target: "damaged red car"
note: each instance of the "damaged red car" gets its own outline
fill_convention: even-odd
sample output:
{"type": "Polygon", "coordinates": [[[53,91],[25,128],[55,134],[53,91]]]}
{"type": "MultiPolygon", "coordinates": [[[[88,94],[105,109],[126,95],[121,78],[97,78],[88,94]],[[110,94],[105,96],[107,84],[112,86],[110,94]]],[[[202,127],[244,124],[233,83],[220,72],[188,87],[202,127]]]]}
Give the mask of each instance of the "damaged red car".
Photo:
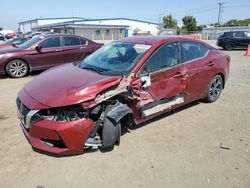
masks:
{"type": "Polygon", "coordinates": [[[111,149],[120,142],[121,128],[135,126],[154,117],[196,100],[203,99],[208,102],[215,102],[219,97],[229,75],[230,56],[201,41],[176,37],[132,37],[110,43],[78,63],[65,64],[45,71],[25,86],[18,94],[17,101],[18,115],[23,132],[32,146],[39,150],[63,155],[83,153],[85,148],[98,147],[104,149],[111,149]]]}

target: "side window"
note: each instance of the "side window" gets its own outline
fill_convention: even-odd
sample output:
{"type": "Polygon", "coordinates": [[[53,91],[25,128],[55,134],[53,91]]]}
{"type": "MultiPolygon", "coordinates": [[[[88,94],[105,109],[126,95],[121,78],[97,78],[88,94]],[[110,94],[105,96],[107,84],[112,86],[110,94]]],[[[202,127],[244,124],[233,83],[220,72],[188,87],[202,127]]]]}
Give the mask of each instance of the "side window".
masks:
{"type": "Polygon", "coordinates": [[[235,37],[244,37],[245,36],[245,32],[241,31],[237,31],[239,32],[235,32],[235,37]]]}
{"type": "Polygon", "coordinates": [[[81,45],[86,45],[87,44],[87,40],[81,38],[80,41],[81,45]]]}
{"type": "Polygon", "coordinates": [[[206,55],[207,51],[208,53],[208,48],[205,46],[201,44],[193,42],[182,42],[182,43],[181,47],[182,45],[183,62],[184,62],[196,59],[201,58],[206,55]]]}
{"type": "Polygon", "coordinates": [[[64,46],[75,46],[80,45],[80,39],[77,37],[63,37],[64,42],[64,46]]]}
{"type": "Polygon", "coordinates": [[[12,44],[20,44],[24,41],[20,38],[15,39],[13,40],[12,44]]]}
{"type": "Polygon", "coordinates": [[[146,68],[149,73],[177,65],[180,63],[179,48],[179,47],[178,43],[169,43],[171,44],[166,44],[162,46],[150,57],[146,63],[146,68]]]}
{"type": "Polygon", "coordinates": [[[53,38],[49,38],[40,43],[40,46],[43,48],[47,48],[60,47],[60,37],[51,37],[53,38]]]}

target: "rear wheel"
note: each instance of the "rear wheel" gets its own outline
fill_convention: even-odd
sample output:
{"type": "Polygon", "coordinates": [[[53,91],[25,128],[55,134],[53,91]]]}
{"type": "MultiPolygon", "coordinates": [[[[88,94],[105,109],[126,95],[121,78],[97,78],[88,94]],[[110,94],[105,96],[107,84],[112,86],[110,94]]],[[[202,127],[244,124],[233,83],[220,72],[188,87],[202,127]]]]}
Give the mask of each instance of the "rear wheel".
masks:
{"type": "Polygon", "coordinates": [[[23,77],[27,75],[28,73],[28,66],[26,62],[22,60],[17,59],[13,59],[15,60],[11,60],[7,65],[6,68],[6,72],[10,77],[17,78],[23,77]]]}
{"type": "Polygon", "coordinates": [[[226,43],[224,49],[227,50],[233,50],[235,47],[234,43],[230,42],[228,43],[226,43]]]}
{"type": "Polygon", "coordinates": [[[216,101],[219,97],[223,88],[223,83],[224,85],[222,77],[220,75],[216,75],[210,82],[208,88],[207,94],[205,98],[205,101],[211,103],[216,101]]]}

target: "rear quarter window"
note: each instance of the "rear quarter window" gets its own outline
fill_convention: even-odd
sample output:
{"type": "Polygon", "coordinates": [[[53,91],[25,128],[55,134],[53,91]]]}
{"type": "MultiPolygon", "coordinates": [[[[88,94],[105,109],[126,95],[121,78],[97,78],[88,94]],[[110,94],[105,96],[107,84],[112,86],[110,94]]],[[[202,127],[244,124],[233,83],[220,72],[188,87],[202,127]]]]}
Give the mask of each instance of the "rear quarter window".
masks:
{"type": "Polygon", "coordinates": [[[80,38],[80,41],[81,45],[86,45],[87,44],[87,40],[82,38],[80,38]]]}
{"type": "Polygon", "coordinates": [[[182,61],[185,62],[193,60],[200,58],[205,57],[208,52],[208,48],[204,45],[199,43],[191,42],[182,42],[182,54],[183,58],[182,56],[182,61]]]}

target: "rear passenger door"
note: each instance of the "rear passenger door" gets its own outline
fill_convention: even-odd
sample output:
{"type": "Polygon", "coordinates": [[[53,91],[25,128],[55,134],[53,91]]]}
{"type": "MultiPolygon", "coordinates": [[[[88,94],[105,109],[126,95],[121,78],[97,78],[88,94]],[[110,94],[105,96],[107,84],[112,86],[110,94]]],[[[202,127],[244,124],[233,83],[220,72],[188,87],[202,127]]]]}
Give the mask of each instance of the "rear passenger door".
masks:
{"type": "Polygon", "coordinates": [[[204,93],[206,90],[211,77],[210,72],[211,74],[211,68],[212,70],[215,65],[215,64],[207,58],[206,58],[208,54],[209,50],[208,49],[205,45],[199,43],[188,41],[182,41],[181,44],[182,58],[182,62],[185,66],[186,68],[187,84],[186,89],[186,93],[187,93],[185,97],[186,102],[194,101],[195,100],[199,99],[204,96],[204,93]]]}
{"type": "Polygon", "coordinates": [[[248,37],[246,32],[242,31],[237,31],[236,33],[235,31],[235,36],[234,36],[236,40],[236,46],[243,47],[247,47],[249,43],[250,38],[248,37]]]}
{"type": "Polygon", "coordinates": [[[63,61],[64,63],[71,62],[79,61],[83,59],[86,54],[87,51],[86,50],[87,42],[81,38],[80,37],[70,36],[69,36],[62,37],[63,41],[62,39],[63,51],[64,51],[63,56],[63,61]]]}

